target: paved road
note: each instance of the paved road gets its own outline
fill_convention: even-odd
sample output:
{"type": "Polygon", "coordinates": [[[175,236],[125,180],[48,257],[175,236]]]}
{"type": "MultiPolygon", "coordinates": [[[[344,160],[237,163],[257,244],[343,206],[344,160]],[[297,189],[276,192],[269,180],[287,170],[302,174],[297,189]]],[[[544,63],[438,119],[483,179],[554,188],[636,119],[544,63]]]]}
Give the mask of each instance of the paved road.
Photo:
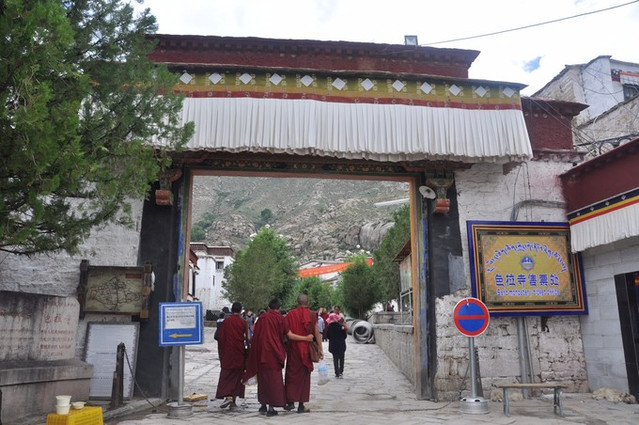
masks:
{"type": "MultiPolygon", "coordinates": [[[[552,424],[557,425],[580,424],[599,425],[603,424],[626,425],[635,425],[639,423],[639,405],[617,404],[611,402],[594,400],[590,394],[564,394],[565,418],[554,416],[551,398],[539,398],[511,402],[511,417],[504,417],[500,402],[488,402],[489,414],[461,414],[459,401],[445,403],[416,400],[411,384],[386,357],[378,346],[371,344],[357,344],[349,335],[345,364],[344,379],[334,379],[322,386],[312,383],[310,402],[306,405],[312,410],[307,415],[281,411],[278,416],[268,418],[257,413],[256,386],[247,386],[247,396],[235,410],[219,409],[220,400],[207,400],[194,403],[191,416],[185,417],[182,411],[173,410],[172,416],[177,415],[181,417],[169,417],[165,406],[157,408],[155,413],[147,411],[105,421],[107,425],[166,425],[199,424],[255,424],[259,423],[286,424],[347,424],[351,425],[368,424],[437,424],[460,425],[482,424],[501,425],[511,424],[530,425],[552,424]]],[[[205,344],[186,347],[185,384],[184,394],[206,394],[214,398],[219,368],[216,345],[212,337],[214,329],[205,328],[205,344]]],[[[332,370],[332,361],[328,353],[329,370],[332,370]]]]}

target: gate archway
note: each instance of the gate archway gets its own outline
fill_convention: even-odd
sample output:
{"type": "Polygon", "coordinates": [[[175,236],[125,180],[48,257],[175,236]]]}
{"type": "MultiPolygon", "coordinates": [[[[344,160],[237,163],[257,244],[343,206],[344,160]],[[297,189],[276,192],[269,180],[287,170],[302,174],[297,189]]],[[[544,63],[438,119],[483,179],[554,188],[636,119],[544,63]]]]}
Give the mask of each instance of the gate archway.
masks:
{"type": "MultiPolygon", "coordinates": [[[[455,172],[470,167],[473,163],[518,161],[530,158],[532,153],[522,113],[519,91],[523,86],[511,83],[468,80],[468,68],[479,52],[464,50],[358,43],[160,35],[152,59],[171,67],[181,78],[176,90],[186,94],[182,120],[195,122],[196,134],[183,152],[174,154],[174,169],[160,180],[144,207],[141,236],[140,260],[153,262],[156,272],[156,289],[151,304],[179,299],[185,291],[191,183],[194,173],[217,173],[223,175],[300,176],[330,178],[361,178],[410,182],[411,254],[414,316],[415,384],[418,398],[435,398],[437,390],[433,383],[437,359],[434,312],[434,297],[449,293],[447,282],[449,252],[461,256],[460,235],[454,184],[455,172]],[[434,202],[425,202],[417,188],[426,184],[438,193],[434,202]]],[[[177,388],[177,356],[170,350],[157,347],[157,323],[152,320],[141,324],[137,377],[142,387],[151,394],[174,395],[177,388]]]]}

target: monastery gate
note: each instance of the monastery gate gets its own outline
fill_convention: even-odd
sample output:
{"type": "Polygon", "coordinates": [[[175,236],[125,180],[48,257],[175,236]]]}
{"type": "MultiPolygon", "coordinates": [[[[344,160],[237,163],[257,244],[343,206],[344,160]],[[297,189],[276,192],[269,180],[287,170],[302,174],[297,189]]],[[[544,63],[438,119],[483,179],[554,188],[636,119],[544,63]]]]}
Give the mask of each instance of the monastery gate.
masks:
{"type": "MultiPolygon", "coordinates": [[[[158,302],[177,301],[185,297],[192,177],[199,175],[343,178],[410,182],[411,255],[414,317],[413,326],[416,395],[421,398],[440,398],[446,392],[437,379],[437,346],[436,299],[463,288],[450,285],[450,257],[463,258],[463,247],[456,175],[476,164],[517,164],[534,158],[519,91],[525,86],[519,84],[468,79],[468,69],[479,51],[384,44],[192,36],[154,35],[158,43],[151,59],[166,64],[181,77],[176,89],[186,95],[182,120],[195,122],[195,134],[184,152],[174,153],[174,168],[159,180],[150,200],[144,203],[139,260],[153,263],[156,277],[150,317],[157,317],[158,302]],[[431,201],[420,196],[419,186],[432,187],[438,197],[431,201]]],[[[157,346],[158,320],[141,321],[136,377],[147,394],[176,396],[177,351],[157,346]]],[[[575,110],[567,110],[565,121],[569,122],[575,110]]]]}

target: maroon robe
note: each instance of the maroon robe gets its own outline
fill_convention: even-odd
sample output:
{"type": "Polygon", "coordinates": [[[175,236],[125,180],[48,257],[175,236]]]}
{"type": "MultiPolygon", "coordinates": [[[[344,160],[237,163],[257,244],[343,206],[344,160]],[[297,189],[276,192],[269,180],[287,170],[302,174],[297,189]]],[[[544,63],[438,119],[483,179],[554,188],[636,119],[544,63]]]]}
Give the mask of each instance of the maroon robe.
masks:
{"type": "MultiPolygon", "coordinates": [[[[308,342],[304,341],[288,341],[288,352],[285,376],[286,396],[288,403],[299,402],[303,403],[309,401],[310,397],[310,383],[313,366],[309,356],[308,342]]],[[[308,308],[304,307],[299,307],[288,312],[286,317],[290,330],[297,335],[305,336],[310,334],[314,334],[314,326],[311,317],[317,317],[310,312],[308,308]]]]}
{"type": "Polygon", "coordinates": [[[220,399],[229,396],[244,398],[245,394],[245,387],[242,383],[242,378],[245,368],[246,357],[245,354],[245,344],[248,337],[248,331],[246,321],[238,315],[234,314],[225,319],[222,323],[217,333],[218,347],[218,351],[221,367],[216,394],[216,398],[220,399]]]}
{"type": "Polygon", "coordinates": [[[289,330],[286,320],[277,310],[270,310],[261,315],[255,324],[248,364],[243,379],[245,381],[256,375],[258,383],[258,400],[260,404],[265,404],[276,407],[282,407],[286,404],[286,400],[282,370],[285,364],[286,354],[284,339],[289,330]]]}

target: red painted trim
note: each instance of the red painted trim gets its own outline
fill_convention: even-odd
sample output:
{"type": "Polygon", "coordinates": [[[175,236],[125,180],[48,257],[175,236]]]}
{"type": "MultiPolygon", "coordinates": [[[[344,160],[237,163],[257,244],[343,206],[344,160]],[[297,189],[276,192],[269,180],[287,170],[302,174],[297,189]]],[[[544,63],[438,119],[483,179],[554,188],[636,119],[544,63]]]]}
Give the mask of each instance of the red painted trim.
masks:
{"type": "Polygon", "coordinates": [[[586,214],[574,218],[568,221],[570,225],[574,225],[588,220],[594,218],[602,216],[608,213],[616,211],[627,207],[632,205],[639,204],[639,198],[625,202],[616,204],[609,207],[593,211],[594,212],[586,214]]]}
{"type": "Polygon", "coordinates": [[[150,56],[153,61],[177,67],[222,65],[232,67],[241,67],[252,66],[257,68],[323,70],[387,72],[394,73],[408,73],[420,75],[435,75],[459,78],[468,78],[468,70],[480,51],[422,46],[414,46],[337,41],[295,40],[208,36],[152,34],[146,37],[159,43],[150,56]]]}
{"type": "Polygon", "coordinates": [[[639,138],[624,144],[606,153],[572,168],[560,176],[563,194],[566,201],[566,208],[568,212],[576,211],[626,192],[636,189],[639,181],[639,138]]]}

